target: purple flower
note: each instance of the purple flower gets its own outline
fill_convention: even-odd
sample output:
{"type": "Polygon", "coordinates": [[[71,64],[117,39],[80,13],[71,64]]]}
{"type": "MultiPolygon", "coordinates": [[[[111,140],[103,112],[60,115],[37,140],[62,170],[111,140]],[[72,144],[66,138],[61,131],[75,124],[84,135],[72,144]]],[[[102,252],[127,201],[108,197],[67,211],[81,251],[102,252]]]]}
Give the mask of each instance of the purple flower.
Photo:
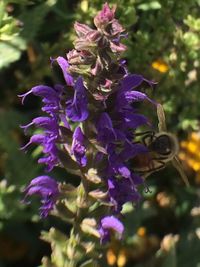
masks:
{"type": "Polygon", "coordinates": [[[56,136],[49,134],[36,134],[31,137],[29,142],[23,147],[20,149],[24,150],[30,145],[34,143],[35,144],[41,145],[43,148],[43,153],[47,154],[47,156],[42,158],[38,160],[38,163],[45,163],[47,166],[47,171],[51,171],[55,165],[57,165],[59,162],[57,156],[56,137],[56,136]]]}
{"type": "Polygon", "coordinates": [[[139,86],[144,82],[146,82],[150,87],[154,87],[152,86],[158,83],[151,81],[150,81],[146,79],[141,75],[135,74],[130,74],[128,75],[122,79],[120,83],[121,83],[121,89],[127,91],[129,91],[139,86]]]}
{"type": "Polygon", "coordinates": [[[56,146],[54,146],[56,145],[52,146],[51,151],[47,152],[46,156],[43,157],[38,159],[38,163],[47,165],[46,169],[44,169],[48,172],[50,172],[53,168],[59,164],[58,154],[58,150],[56,146]]]}
{"type": "Polygon", "coordinates": [[[130,178],[131,174],[131,172],[128,167],[127,167],[125,163],[123,163],[119,157],[115,154],[115,156],[113,156],[113,155],[109,157],[109,166],[107,170],[107,172],[109,175],[113,175],[117,176],[119,175],[125,178],[130,178]]]}
{"type": "Polygon", "coordinates": [[[43,128],[43,134],[36,134],[31,137],[30,140],[22,149],[26,149],[31,144],[35,143],[43,147],[43,153],[45,153],[44,157],[40,158],[37,163],[42,163],[47,165],[46,171],[52,171],[53,167],[59,164],[57,143],[58,145],[61,139],[62,140],[61,134],[59,130],[60,128],[60,123],[62,122],[66,128],[70,128],[62,107],[61,100],[63,93],[63,86],[59,85],[55,85],[54,88],[47,86],[42,85],[33,87],[30,91],[25,94],[21,95],[23,102],[25,97],[31,93],[35,94],[34,95],[42,97],[43,106],[42,109],[45,112],[49,114],[49,117],[40,117],[33,119],[31,123],[20,127],[24,128],[26,134],[27,129],[33,125],[37,127],[43,128]]]}
{"type": "Polygon", "coordinates": [[[113,178],[109,178],[108,181],[108,186],[110,198],[111,203],[114,205],[114,208],[116,212],[120,212],[122,208],[123,204],[124,204],[127,202],[135,202],[141,199],[140,195],[137,191],[133,181],[137,179],[139,177],[133,176],[133,179],[123,178],[119,179],[113,178]]]}
{"type": "Polygon", "coordinates": [[[28,128],[34,125],[37,127],[40,127],[46,130],[51,132],[54,131],[57,136],[58,134],[58,123],[56,119],[51,117],[38,117],[34,119],[33,119],[31,123],[30,123],[26,125],[20,127],[23,128],[26,134],[28,128]]]}
{"type": "Polygon", "coordinates": [[[97,140],[105,144],[112,142],[117,139],[117,134],[114,129],[112,123],[112,121],[108,114],[105,112],[101,114],[96,127],[97,129],[98,134],[97,136],[97,140]]]}
{"type": "Polygon", "coordinates": [[[134,89],[139,86],[144,82],[146,82],[149,86],[153,87],[156,83],[148,80],[146,79],[141,75],[131,74],[133,75],[128,75],[121,80],[119,90],[118,90],[116,102],[117,107],[118,111],[119,109],[123,109],[127,106],[133,102],[140,102],[146,100],[154,104],[156,104],[154,101],[149,98],[146,94],[139,91],[133,90],[134,89]]]}
{"type": "Polygon", "coordinates": [[[22,98],[22,104],[28,95],[32,93],[33,94],[36,96],[42,97],[42,101],[44,105],[42,108],[42,110],[52,116],[56,116],[54,115],[57,114],[60,108],[60,99],[61,95],[63,92],[63,86],[59,85],[55,85],[55,87],[54,88],[47,86],[43,85],[39,85],[32,88],[31,90],[24,94],[18,96],[22,98]]]}
{"type": "Polygon", "coordinates": [[[115,115],[116,119],[116,124],[117,124],[116,128],[118,128],[122,131],[126,132],[129,128],[130,129],[134,130],[140,126],[149,124],[147,117],[143,116],[145,115],[138,114],[134,112],[132,111],[134,110],[125,109],[115,113],[117,114],[115,115]]]}
{"type": "Polygon", "coordinates": [[[66,104],[66,113],[69,119],[70,119],[74,122],[79,122],[83,121],[87,119],[89,114],[88,111],[88,107],[87,109],[88,102],[87,97],[86,90],[83,83],[83,79],[80,77],[79,77],[76,82],[74,86],[74,90],[75,90],[73,99],[67,101],[66,104]]]}
{"type": "Polygon", "coordinates": [[[101,241],[102,243],[106,242],[110,240],[110,235],[112,231],[118,234],[118,236],[121,240],[122,235],[124,231],[124,227],[122,223],[116,217],[112,216],[107,216],[103,218],[102,217],[100,224],[99,232],[101,237],[101,241]]]}
{"type": "Polygon", "coordinates": [[[78,164],[82,167],[86,166],[87,162],[87,159],[85,154],[86,152],[86,148],[84,142],[85,144],[85,138],[80,127],[78,126],[75,130],[73,136],[73,140],[71,150],[72,155],[74,155],[78,164]]]}
{"type": "Polygon", "coordinates": [[[120,152],[119,156],[123,161],[127,161],[131,159],[140,154],[144,154],[148,152],[148,151],[147,147],[142,144],[138,143],[131,143],[127,138],[126,140],[123,147],[122,151],[120,152]]]}
{"type": "Polygon", "coordinates": [[[55,59],[60,67],[63,73],[63,75],[67,85],[69,86],[73,86],[74,83],[73,78],[68,72],[69,65],[68,61],[64,58],[59,56],[60,57],[58,57],[55,59]]]}
{"type": "Polygon", "coordinates": [[[116,153],[117,147],[111,143],[108,147],[107,152],[108,150],[108,167],[106,171],[107,173],[107,175],[121,175],[121,176],[126,178],[130,178],[131,174],[131,172],[124,162],[123,163],[123,159],[119,156],[121,155],[116,153]]]}
{"type": "Polygon", "coordinates": [[[144,79],[142,75],[132,74],[131,75],[127,75],[126,77],[122,79],[120,83],[122,85],[120,86],[121,90],[123,90],[128,91],[139,86],[140,85],[141,85],[144,79]]]}
{"type": "Polygon", "coordinates": [[[40,196],[42,205],[40,208],[40,213],[41,217],[47,217],[47,216],[52,209],[53,209],[57,198],[59,193],[58,187],[58,183],[55,180],[48,176],[40,176],[35,178],[30,182],[30,183],[24,190],[26,194],[25,196],[25,200],[28,196],[31,196],[35,194],[40,196]]]}
{"type": "Polygon", "coordinates": [[[49,101],[53,99],[54,100],[56,99],[57,101],[58,97],[57,92],[51,87],[44,85],[39,85],[34,87],[26,93],[18,96],[22,98],[22,103],[23,103],[26,97],[27,96],[32,93],[33,94],[36,96],[40,96],[40,97],[44,98],[44,101],[49,101]]]}
{"type": "Polygon", "coordinates": [[[123,90],[119,91],[118,96],[117,94],[117,99],[116,104],[118,108],[118,110],[123,109],[127,106],[133,102],[141,102],[145,100],[149,100],[148,101],[155,104],[146,94],[138,91],[121,91],[123,90]]]}

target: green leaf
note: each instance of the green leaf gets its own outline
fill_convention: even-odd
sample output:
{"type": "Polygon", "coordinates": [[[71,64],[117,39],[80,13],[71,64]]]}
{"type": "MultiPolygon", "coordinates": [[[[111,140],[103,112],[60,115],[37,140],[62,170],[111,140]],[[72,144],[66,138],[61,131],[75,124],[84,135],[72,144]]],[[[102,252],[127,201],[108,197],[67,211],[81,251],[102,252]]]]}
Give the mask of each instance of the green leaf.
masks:
{"type": "Polygon", "coordinates": [[[26,184],[28,180],[32,178],[37,175],[39,167],[31,158],[30,154],[26,155],[24,152],[20,151],[20,144],[13,137],[14,134],[18,139],[18,133],[19,125],[24,123],[25,118],[22,114],[14,110],[10,110],[0,112],[0,123],[1,127],[0,132],[0,147],[4,152],[6,156],[4,173],[5,177],[10,183],[15,182],[15,184],[22,185],[26,184]]]}
{"type": "Polygon", "coordinates": [[[23,50],[25,50],[26,46],[25,40],[19,37],[20,36],[16,36],[11,39],[12,40],[6,41],[1,41],[0,44],[0,69],[1,69],[8,66],[10,63],[14,62],[19,59],[23,50]]]}
{"type": "Polygon", "coordinates": [[[21,15],[20,20],[24,23],[24,27],[21,34],[27,41],[32,41],[40,29],[42,25],[42,24],[45,20],[45,18],[48,13],[56,2],[57,1],[51,0],[49,0],[29,10],[25,10],[23,14],[21,15]]]}

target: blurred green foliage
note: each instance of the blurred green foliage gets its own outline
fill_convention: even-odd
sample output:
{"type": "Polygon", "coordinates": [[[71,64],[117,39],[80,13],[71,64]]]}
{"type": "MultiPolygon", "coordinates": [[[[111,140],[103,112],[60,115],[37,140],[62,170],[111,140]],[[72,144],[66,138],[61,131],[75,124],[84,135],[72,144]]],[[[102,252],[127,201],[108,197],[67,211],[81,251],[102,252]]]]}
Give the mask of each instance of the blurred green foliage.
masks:
{"type": "MultiPolygon", "coordinates": [[[[75,20],[90,24],[93,17],[103,4],[101,0],[79,0],[74,1],[60,0],[17,0],[13,1],[3,0],[0,3],[0,119],[0,230],[0,245],[9,247],[7,252],[13,253],[12,248],[1,236],[13,229],[19,229],[19,238],[23,228],[28,238],[29,255],[34,246],[35,258],[18,266],[33,266],[42,255],[35,245],[38,241],[32,242],[34,232],[38,236],[41,225],[34,223],[32,228],[26,225],[38,221],[36,206],[27,207],[21,204],[23,187],[33,178],[42,173],[43,169],[36,163],[39,151],[31,150],[28,155],[18,149],[29,140],[19,128],[19,124],[25,124],[39,114],[39,100],[31,96],[26,100],[25,107],[21,105],[16,95],[26,91],[36,84],[50,84],[54,82],[62,81],[62,77],[50,68],[50,57],[63,55],[72,48],[72,43],[75,37],[72,26],[75,20]]],[[[177,0],[109,0],[110,5],[117,4],[117,16],[129,33],[129,38],[125,41],[128,47],[128,51],[124,56],[127,60],[130,72],[139,73],[148,78],[159,82],[153,94],[153,98],[162,103],[166,110],[169,129],[184,136],[193,129],[199,129],[200,92],[199,88],[200,50],[200,21],[199,14],[200,0],[187,1],[177,0]]],[[[199,190],[196,185],[187,190],[179,183],[179,179],[172,168],[164,172],[154,175],[149,183],[153,194],[145,194],[143,204],[131,213],[130,212],[126,223],[128,228],[126,241],[124,245],[137,248],[137,241],[135,234],[140,226],[145,226],[147,233],[155,235],[159,242],[170,233],[179,235],[179,240],[172,245],[168,251],[163,250],[160,246],[138,258],[130,260],[130,266],[143,267],[168,267],[183,266],[200,267],[198,252],[200,248],[200,238],[199,229],[200,215],[191,216],[191,212],[199,203],[199,190]],[[158,197],[161,192],[171,196],[174,201],[172,206],[164,207],[159,204],[158,197]]],[[[0,252],[0,267],[12,266],[17,258],[10,262],[0,252]]],[[[23,261],[28,252],[24,250],[20,257],[23,261]]],[[[146,251],[151,248],[147,247],[146,251]]]]}

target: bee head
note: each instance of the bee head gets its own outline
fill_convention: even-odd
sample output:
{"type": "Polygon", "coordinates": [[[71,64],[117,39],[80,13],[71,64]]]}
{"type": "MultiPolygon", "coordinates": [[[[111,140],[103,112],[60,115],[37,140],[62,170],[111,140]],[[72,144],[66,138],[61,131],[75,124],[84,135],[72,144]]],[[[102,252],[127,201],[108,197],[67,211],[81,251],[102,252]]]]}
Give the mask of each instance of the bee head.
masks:
{"type": "Polygon", "coordinates": [[[160,132],[162,133],[155,134],[155,137],[153,142],[151,143],[150,148],[153,151],[164,157],[168,157],[173,158],[178,152],[179,146],[178,148],[178,143],[176,137],[169,133],[165,132],[160,132]]]}

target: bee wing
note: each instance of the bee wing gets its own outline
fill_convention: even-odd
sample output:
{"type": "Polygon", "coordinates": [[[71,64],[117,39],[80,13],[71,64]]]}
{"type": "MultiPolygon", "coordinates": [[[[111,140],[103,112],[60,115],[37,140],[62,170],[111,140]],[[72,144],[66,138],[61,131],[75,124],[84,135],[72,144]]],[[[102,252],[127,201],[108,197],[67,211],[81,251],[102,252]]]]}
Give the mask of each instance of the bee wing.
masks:
{"type": "Polygon", "coordinates": [[[157,104],[157,114],[159,123],[158,124],[158,128],[160,132],[165,131],[167,131],[166,127],[166,123],[164,110],[162,105],[161,104],[157,104]]]}
{"type": "Polygon", "coordinates": [[[172,161],[173,166],[176,168],[180,175],[186,186],[188,187],[190,186],[188,178],[185,173],[183,169],[182,165],[178,157],[176,155],[172,161]]]}

